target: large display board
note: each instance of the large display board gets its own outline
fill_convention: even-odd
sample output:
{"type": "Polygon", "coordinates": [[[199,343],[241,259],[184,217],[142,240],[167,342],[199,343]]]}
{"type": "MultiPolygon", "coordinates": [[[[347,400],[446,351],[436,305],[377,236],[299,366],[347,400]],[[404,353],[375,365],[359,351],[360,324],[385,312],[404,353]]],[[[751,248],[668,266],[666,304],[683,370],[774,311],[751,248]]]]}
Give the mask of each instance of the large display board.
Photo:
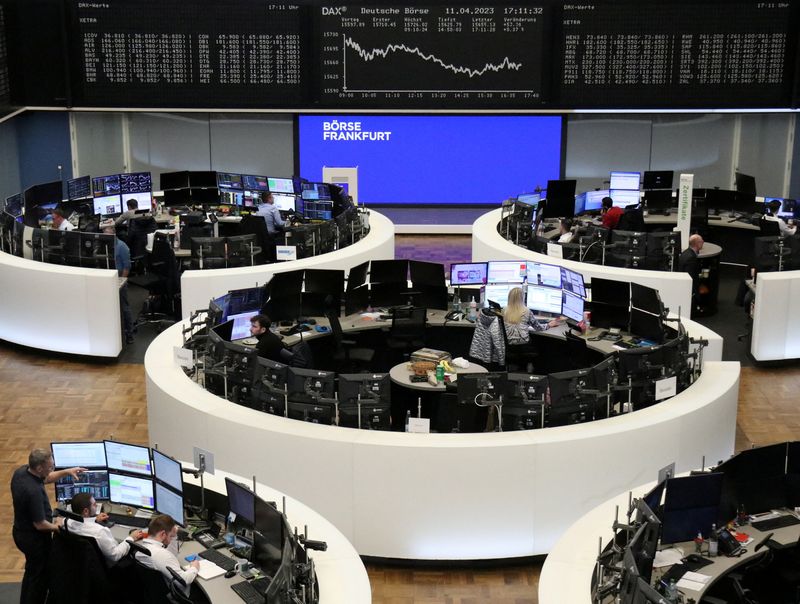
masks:
{"type": "Polygon", "coordinates": [[[765,2],[754,0],[632,0],[568,3],[562,1],[456,3],[452,0],[340,2],[304,0],[284,4],[250,0],[166,0],[158,3],[151,0],[1,0],[14,8],[7,15],[12,102],[22,105],[194,108],[423,110],[621,108],[788,108],[797,105],[799,1],[765,2]]]}

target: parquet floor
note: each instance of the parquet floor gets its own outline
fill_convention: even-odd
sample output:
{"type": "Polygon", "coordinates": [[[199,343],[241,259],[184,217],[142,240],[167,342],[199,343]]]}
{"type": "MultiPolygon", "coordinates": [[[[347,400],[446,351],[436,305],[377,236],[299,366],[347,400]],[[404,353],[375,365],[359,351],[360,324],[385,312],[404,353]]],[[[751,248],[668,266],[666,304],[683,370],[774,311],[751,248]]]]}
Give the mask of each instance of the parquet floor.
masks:
{"type": "MultiPolygon", "coordinates": [[[[7,485],[14,469],[24,463],[30,449],[59,439],[96,440],[112,435],[119,440],[136,443],[147,443],[146,405],[143,366],[131,364],[106,364],[40,354],[0,343],[0,508],[10,512],[12,505],[7,485]]],[[[375,604],[475,604],[487,602],[494,604],[535,604],[541,563],[498,568],[422,568],[369,564],[368,569],[375,604]]],[[[797,404],[800,387],[800,364],[791,367],[743,368],[742,375],[736,445],[737,449],[787,440],[800,440],[800,409],[797,404]]],[[[437,261],[469,261],[471,254],[467,237],[398,237],[397,256],[437,261]]],[[[0,523],[0,582],[15,582],[21,580],[23,560],[10,538],[10,522],[0,523]]]]}

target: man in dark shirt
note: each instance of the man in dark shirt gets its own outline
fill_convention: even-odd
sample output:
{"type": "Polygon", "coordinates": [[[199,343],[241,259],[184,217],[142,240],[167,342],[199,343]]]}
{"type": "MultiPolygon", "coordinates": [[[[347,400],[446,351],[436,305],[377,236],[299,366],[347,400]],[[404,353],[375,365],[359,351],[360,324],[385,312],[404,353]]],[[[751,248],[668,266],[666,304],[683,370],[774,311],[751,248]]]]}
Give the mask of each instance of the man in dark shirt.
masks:
{"type": "Polygon", "coordinates": [[[52,509],[44,485],[56,481],[67,474],[77,478],[84,468],[72,468],[55,471],[51,452],[45,449],[34,449],[29,455],[28,464],[20,467],[13,474],[10,486],[14,510],[14,518],[12,534],[16,545],[26,558],[25,570],[22,583],[20,604],[42,604],[46,601],[49,581],[46,573],[51,543],[51,534],[63,525],[63,518],[53,519],[52,509]]]}
{"type": "Polygon", "coordinates": [[[690,236],[687,249],[680,254],[678,261],[678,270],[689,274],[692,279],[692,308],[695,309],[698,303],[698,297],[700,282],[701,265],[698,255],[703,246],[704,242],[703,238],[698,233],[690,236]]]}
{"type": "Polygon", "coordinates": [[[281,351],[286,349],[285,348],[279,337],[270,331],[271,321],[267,315],[263,314],[259,314],[251,317],[251,327],[250,331],[252,336],[258,339],[257,350],[259,356],[277,362],[285,363],[287,361],[281,358],[281,351]]]}
{"type": "Polygon", "coordinates": [[[620,218],[623,214],[623,209],[613,205],[613,199],[610,197],[604,197],[602,200],[601,214],[602,212],[602,226],[611,230],[615,229],[618,225],[620,218]]]}

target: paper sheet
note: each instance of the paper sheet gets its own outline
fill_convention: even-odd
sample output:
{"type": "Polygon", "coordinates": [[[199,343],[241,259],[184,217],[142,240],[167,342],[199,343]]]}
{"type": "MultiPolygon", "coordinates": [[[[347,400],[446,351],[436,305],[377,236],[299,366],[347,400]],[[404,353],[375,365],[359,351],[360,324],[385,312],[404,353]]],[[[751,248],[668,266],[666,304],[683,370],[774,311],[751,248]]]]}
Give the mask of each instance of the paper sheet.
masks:
{"type": "Polygon", "coordinates": [[[203,579],[208,580],[223,575],[226,571],[210,561],[202,558],[198,558],[200,565],[198,576],[203,579]]]}
{"type": "Polygon", "coordinates": [[[705,588],[705,584],[696,582],[681,578],[677,583],[677,587],[680,589],[688,590],[697,592],[701,591],[705,588]]]}
{"type": "Polygon", "coordinates": [[[654,568],[658,568],[671,566],[680,563],[683,557],[683,553],[679,550],[675,548],[671,548],[660,551],[657,551],[655,557],[653,565],[654,568]]]}

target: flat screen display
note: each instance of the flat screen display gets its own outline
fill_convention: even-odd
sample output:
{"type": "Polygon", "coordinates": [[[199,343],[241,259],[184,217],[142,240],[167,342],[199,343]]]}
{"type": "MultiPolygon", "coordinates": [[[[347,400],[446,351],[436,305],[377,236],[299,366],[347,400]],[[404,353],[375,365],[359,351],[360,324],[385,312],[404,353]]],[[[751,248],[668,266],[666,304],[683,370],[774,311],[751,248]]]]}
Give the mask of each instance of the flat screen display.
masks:
{"type": "Polygon", "coordinates": [[[322,180],[322,166],[359,166],[359,199],[364,202],[407,205],[424,204],[497,204],[515,191],[526,191],[537,185],[544,187],[548,180],[560,178],[562,117],[556,116],[315,116],[299,116],[299,139],[300,173],[312,180],[322,180]],[[381,138],[351,139],[331,136],[333,122],[351,133],[381,134],[381,138]]]}
{"type": "Polygon", "coordinates": [[[131,505],[137,507],[150,509],[154,509],[154,485],[152,479],[129,476],[109,472],[110,498],[110,502],[126,505],[131,505]]]}
{"type": "Polygon", "coordinates": [[[563,289],[581,297],[586,299],[586,293],[584,281],[582,274],[561,267],[562,285],[563,289]]]}
{"type": "Polygon", "coordinates": [[[613,200],[613,206],[624,208],[631,205],[635,205],[640,203],[641,197],[638,190],[619,190],[613,189],[609,191],[609,195],[613,200]]]}
{"type": "Polygon", "coordinates": [[[128,201],[135,200],[137,204],[137,209],[142,210],[150,210],[152,203],[152,196],[151,192],[143,192],[139,193],[124,193],[121,197],[121,209],[128,210],[128,201]]]}
{"type": "Polygon", "coordinates": [[[454,286],[467,285],[483,285],[487,283],[487,263],[469,263],[467,264],[451,264],[450,284],[454,286]]]}
{"type": "Polygon", "coordinates": [[[268,177],[267,180],[268,191],[275,193],[285,193],[293,195],[295,193],[293,180],[290,178],[284,178],[268,177]]]}
{"type": "Polygon", "coordinates": [[[263,176],[244,174],[242,177],[243,186],[245,190],[256,191],[269,191],[267,180],[267,177],[263,176]]]}
{"type": "Polygon", "coordinates": [[[182,495],[174,492],[157,482],[155,484],[155,509],[157,513],[169,515],[180,525],[185,525],[184,512],[184,504],[182,495]]]}
{"type": "Polygon", "coordinates": [[[217,172],[217,184],[220,189],[233,189],[239,191],[243,190],[242,175],[240,174],[233,173],[217,172]]]}
{"type": "Polygon", "coordinates": [[[640,182],[641,172],[634,172],[612,171],[610,175],[610,189],[629,190],[634,190],[638,191],[640,187],[640,182]]]}
{"type": "Polygon", "coordinates": [[[138,172],[134,173],[124,173],[119,175],[120,183],[120,190],[121,194],[151,192],[152,190],[152,178],[150,172],[138,172]]]}
{"type": "Polygon", "coordinates": [[[120,186],[119,174],[113,174],[115,175],[110,175],[92,178],[92,189],[94,197],[101,197],[121,193],[120,186]]]}
{"type": "Polygon", "coordinates": [[[574,295],[564,290],[563,294],[561,314],[574,321],[579,322],[583,320],[584,306],[584,300],[580,296],[574,295]]]}
{"type": "Polygon", "coordinates": [[[261,311],[257,310],[228,316],[227,319],[233,321],[233,325],[230,340],[234,341],[250,337],[251,318],[257,315],[261,311]]]}
{"type": "Polygon", "coordinates": [[[527,286],[526,301],[527,307],[536,312],[545,312],[555,314],[561,313],[562,301],[562,294],[561,290],[543,286],[530,284],[527,286]]]}
{"type": "Polygon", "coordinates": [[[89,176],[85,176],[68,180],[67,187],[68,199],[71,200],[87,198],[92,196],[91,189],[91,180],[89,176]]]}
{"type": "Polygon", "coordinates": [[[518,287],[520,285],[503,283],[501,284],[489,284],[485,286],[485,306],[489,308],[489,301],[496,302],[502,307],[507,306],[509,293],[514,287],[518,287]]]}
{"type": "Polygon", "coordinates": [[[556,266],[532,261],[527,261],[527,281],[529,285],[537,285],[560,289],[562,286],[562,273],[560,267],[556,266]]]}
{"type": "Polygon", "coordinates": [[[106,467],[106,457],[104,444],[101,440],[100,442],[77,442],[51,443],[51,449],[53,457],[54,467],[59,468],[83,467],[90,468],[106,467]]]}
{"type": "Polygon", "coordinates": [[[585,198],[584,211],[599,211],[602,207],[602,199],[609,196],[609,190],[601,190],[597,191],[587,191],[585,194],[585,198]]]}
{"type": "Polygon", "coordinates": [[[177,461],[163,454],[156,449],[153,449],[153,467],[156,480],[164,483],[179,492],[183,492],[183,484],[181,464],[177,461]]]}
{"type": "Polygon", "coordinates": [[[296,197],[292,194],[282,194],[274,193],[273,196],[273,201],[275,206],[281,211],[294,211],[296,208],[296,197]]]}
{"type": "Polygon", "coordinates": [[[106,454],[107,465],[109,469],[124,472],[148,475],[152,475],[152,471],[150,455],[150,448],[111,441],[104,441],[106,454]]]}
{"type": "Polygon", "coordinates": [[[487,283],[522,283],[527,273],[526,261],[515,261],[488,261],[487,283]]]}
{"type": "Polygon", "coordinates": [[[60,502],[71,500],[77,494],[81,492],[86,492],[90,494],[98,501],[108,500],[110,496],[109,487],[109,475],[107,470],[89,470],[82,473],[75,479],[68,475],[61,478],[55,483],[56,500],[60,502]]]}
{"type": "Polygon", "coordinates": [[[229,511],[237,516],[242,518],[252,525],[255,521],[255,495],[250,489],[226,477],[225,481],[228,498],[229,511]]]}
{"type": "Polygon", "coordinates": [[[96,215],[110,215],[122,213],[122,197],[118,194],[99,197],[94,197],[93,201],[94,213],[96,215]]]}

